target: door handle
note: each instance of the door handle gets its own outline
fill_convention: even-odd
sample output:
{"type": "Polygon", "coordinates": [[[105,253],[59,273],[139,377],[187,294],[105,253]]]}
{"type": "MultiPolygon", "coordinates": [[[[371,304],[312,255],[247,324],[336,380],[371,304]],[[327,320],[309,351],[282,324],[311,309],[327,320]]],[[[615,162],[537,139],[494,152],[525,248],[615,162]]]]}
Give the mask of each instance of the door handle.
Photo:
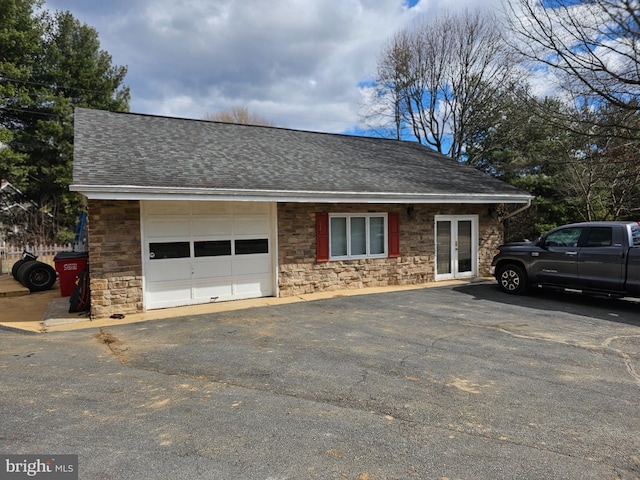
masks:
{"type": "Polygon", "coordinates": [[[578,254],[578,252],[576,251],[569,251],[565,253],[566,255],[571,256],[577,256],[578,254]]]}

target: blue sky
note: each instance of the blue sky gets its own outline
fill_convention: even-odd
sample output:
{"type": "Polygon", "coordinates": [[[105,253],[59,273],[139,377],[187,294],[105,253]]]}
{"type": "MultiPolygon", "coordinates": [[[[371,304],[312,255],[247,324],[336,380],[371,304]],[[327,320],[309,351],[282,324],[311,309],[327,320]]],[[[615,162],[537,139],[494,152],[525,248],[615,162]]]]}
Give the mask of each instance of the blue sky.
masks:
{"type": "Polygon", "coordinates": [[[98,30],[102,47],[112,55],[114,64],[128,66],[126,83],[132,89],[131,112],[194,118],[240,105],[284,127],[329,132],[357,131],[367,83],[374,75],[377,58],[383,45],[396,31],[422,15],[434,15],[444,10],[499,6],[500,0],[187,0],[46,0],[45,9],[70,11],[75,17],[98,30]]]}

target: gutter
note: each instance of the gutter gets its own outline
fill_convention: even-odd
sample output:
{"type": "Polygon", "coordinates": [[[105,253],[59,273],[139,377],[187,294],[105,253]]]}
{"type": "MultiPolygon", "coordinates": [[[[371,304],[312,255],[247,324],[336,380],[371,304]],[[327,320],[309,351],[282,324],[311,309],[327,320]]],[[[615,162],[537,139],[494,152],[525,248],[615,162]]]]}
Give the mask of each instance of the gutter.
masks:
{"type": "Polygon", "coordinates": [[[528,198],[526,205],[523,206],[513,211],[501,218],[501,221],[504,221],[529,208],[530,208],[532,202],[532,198],[528,198]]]}
{"type": "Polygon", "coordinates": [[[298,191],[294,190],[213,189],[209,188],[161,187],[148,187],[129,185],[116,186],[108,185],[92,185],[72,184],[69,190],[84,194],[88,199],[117,200],[211,200],[274,202],[324,202],[347,203],[355,202],[362,203],[473,203],[477,204],[500,203],[527,203],[523,209],[529,208],[532,197],[527,194],[472,194],[422,193],[369,192],[298,191]]]}

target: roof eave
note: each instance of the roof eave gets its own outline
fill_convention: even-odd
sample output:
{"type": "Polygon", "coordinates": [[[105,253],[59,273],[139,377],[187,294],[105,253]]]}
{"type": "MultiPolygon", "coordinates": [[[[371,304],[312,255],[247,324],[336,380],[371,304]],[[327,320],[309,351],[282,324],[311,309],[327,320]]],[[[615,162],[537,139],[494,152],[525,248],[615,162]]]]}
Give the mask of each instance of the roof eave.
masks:
{"type": "Polygon", "coordinates": [[[404,193],[382,192],[353,192],[265,190],[231,189],[129,186],[91,185],[73,184],[69,189],[82,194],[89,199],[104,200],[191,200],[232,201],[322,203],[478,203],[515,203],[529,204],[534,197],[528,194],[508,193],[404,193]]]}

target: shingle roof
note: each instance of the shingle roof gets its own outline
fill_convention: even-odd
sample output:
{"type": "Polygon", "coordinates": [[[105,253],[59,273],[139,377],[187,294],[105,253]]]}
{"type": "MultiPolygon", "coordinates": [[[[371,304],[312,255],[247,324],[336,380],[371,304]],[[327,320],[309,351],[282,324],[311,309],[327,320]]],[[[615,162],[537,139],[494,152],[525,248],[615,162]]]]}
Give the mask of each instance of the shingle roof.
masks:
{"type": "Polygon", "coordinates": [[[525,202],[530,198],[528,194],[505,183],[454,161],[417,143],[385,139],[329,134],[270,127],[252,126],[125,113],[119,113],[77,108],[75,114],[75,145],[72,189],[96,198],[144,198],[162,195],[207,195],[237,197],[264,197],[278,200],[322,198],[328,201],[339,201],[354,197],[364,201],[434,201],[440,198],[464,200],[525,202]]]}

